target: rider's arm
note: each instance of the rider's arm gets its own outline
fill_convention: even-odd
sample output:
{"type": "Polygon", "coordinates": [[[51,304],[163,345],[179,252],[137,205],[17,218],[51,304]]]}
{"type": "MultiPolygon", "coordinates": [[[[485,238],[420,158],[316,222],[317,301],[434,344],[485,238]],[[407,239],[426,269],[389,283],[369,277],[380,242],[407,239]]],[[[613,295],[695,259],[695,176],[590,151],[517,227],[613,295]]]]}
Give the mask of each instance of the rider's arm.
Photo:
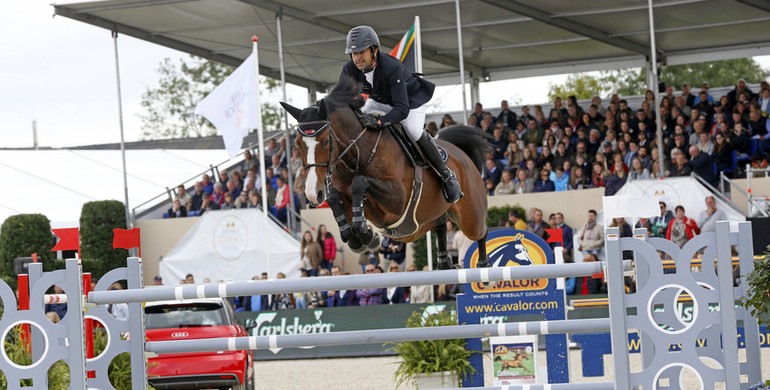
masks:
{"type": "Polygon", "coordinates": [[[409,112],[409,99],[407,91],[406,76],[403,71],[403,67],[398,66],[387,74],[383,74],[383,81],[388,83],[390,87],[392,110],[381,118],[381,124],[386,125],[402,122],[408,116],[409,112]]]}

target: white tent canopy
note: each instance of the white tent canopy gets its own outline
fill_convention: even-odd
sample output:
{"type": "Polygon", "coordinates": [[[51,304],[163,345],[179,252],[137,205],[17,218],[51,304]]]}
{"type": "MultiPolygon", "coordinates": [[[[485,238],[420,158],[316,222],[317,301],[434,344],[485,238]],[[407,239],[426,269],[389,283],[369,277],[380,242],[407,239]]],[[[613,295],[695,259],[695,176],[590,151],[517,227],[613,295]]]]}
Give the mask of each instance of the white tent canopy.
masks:
{"type": "MultiPolygon", "coordinates": [[[[5,184],[4,189],[0,194],[0,224],[11,215],[26,213],[39,213],[48,217],[54,227],[73,227],[78,225],[82,205],[87,202],[102,200],[118,200],[124,202],[125,198],[120,150],[4,150],[0,155],[0,176],[5,184]]],[[[134,207],[191,178],[191,176],[223,161],[228,156],[224,150],[126,150],[128,180],[129,206],[134,207]]]]}
{"type": "Polygon", "coordinates": [[[192,274],[198,284],[206,277],[214,281],[243,281],[265,272],[273,279],[278,271],[284,273],[287,278],[299,277],[298,265],[300,249],[299,243],[288,233],[271,222],[265,225],[263,213],[257,209],[237,209],[206,212],[168,254],[160,261],[160,275],[167,284],[184,279],[187,274],[192,274]]]}

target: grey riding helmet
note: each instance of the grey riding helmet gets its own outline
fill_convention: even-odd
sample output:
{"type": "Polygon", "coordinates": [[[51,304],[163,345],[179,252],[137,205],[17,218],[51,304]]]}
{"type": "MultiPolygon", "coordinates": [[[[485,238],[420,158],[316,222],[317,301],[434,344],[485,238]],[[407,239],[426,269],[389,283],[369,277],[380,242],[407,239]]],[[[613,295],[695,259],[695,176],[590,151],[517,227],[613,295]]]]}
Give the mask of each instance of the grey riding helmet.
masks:
{"type": "Polygon", "coordinates": [[[375,31],[369,26],[361,25],[363,26],[358,26],[351,29],[347,36],[345,53],[348,54],[360,52],[372,47],[377,47],[380,45],[378,37],[375,31]]]}

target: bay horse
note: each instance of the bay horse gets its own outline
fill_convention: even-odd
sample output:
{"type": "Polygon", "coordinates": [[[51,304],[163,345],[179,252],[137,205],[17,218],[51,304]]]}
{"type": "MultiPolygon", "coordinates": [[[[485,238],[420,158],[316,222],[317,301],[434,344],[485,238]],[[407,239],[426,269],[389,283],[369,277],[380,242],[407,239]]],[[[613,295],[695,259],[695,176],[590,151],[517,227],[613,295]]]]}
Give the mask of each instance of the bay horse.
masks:
{"type": "Polygon", "coordinates": [[[402,149],[391,128],[363,129],[355,110],[364,104],[360,85],[350,78],[342,78],[328,96],[313,106],[300,109],[283,102],[282,106],[299,122],[295,145],[299,150],[307,177],[305,193],[309,201],[315,205],[327,202],[340,229],[341,239],[356,253],[377,249],[381,243],[378,234],[373,232],[369,224],[385,236],[404,242],[412,242],[432,229],[437,237],[437,258],[440,269],[450,269],[453,264],[447,253],[446,232],[446,217],[455,223],[465,235],[479,244],[479,268],[488,266],[486,247],[487,229],[486,225],[487,201],[484,184],[480,174],[485,153],[489,147],[485,134],[480,129],[464,126],[454,126],[440,130],[437,143],[445,150],[448,157],[447,165],[456,175],[464,196],[454,204],[447,203],[442,193],[440,179],[433,169],[413,168],[414,160],[402,149]]]}

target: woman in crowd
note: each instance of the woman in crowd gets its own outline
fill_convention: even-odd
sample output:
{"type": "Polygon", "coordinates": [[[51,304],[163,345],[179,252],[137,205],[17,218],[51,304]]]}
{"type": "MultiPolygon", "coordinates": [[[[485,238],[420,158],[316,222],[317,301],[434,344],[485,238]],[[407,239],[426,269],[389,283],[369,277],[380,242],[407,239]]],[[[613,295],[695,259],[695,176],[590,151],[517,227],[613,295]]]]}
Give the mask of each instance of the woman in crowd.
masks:
{"type": "Polygon", "coordinates": [[[605,188],[605,196],[611,196],[616,194],[625,183],[627,180],[627,175],[624,170],[623,162],[614,162],[613,169],[612,173],[605,178],[604,186],[605,188]]]}
{"type": "Polygon", "coordinates": [[[501,176],[501,180],[495,188],[494,191],[494,195],[504,195],[513,194],[515,191],[515,183],[512,179],[511,171],[507,170],[503,170],[501,176]]]}
{"type": "Polygon", "coordinates": [[[443,116],[442,123],[440,127],[442,129],[449,126],[455,125],[457,124],[453,119],[451,115],[447,114],[443,116]]]}
{"type": "Polygon", "coordinates": [[[306,271],[309,276],[317,276],[323,257],[323,250],[319,243],[314,241],[310,231],[304,231],[300,251],[301,260],[298,267],[302,271],[306,271]]]}
{"type": "Polygon", "coordinates": [[[519,168],[521,163],[523,159],[524,153],[520,148],[518,142],[510,142],[510,138],[514,138],[518,136],[512,131],[510,134],[508,148],[505,153],[505,157],[506,157],[508,161],[506,165],[506,169],[519,168]]]}
{"type": "Polygon", "coordinates": [[[551,192],[555,191],[555,186],[554,182],[550,180],[550,171],[547,169],[542,169],[540,172],[540,178],[535,182],[534,191],[532,192],[551,192]]]}
{"type": "Polygon", "coordinates": [[[547,164],[545,163],[550,163],[553,161],[554,157],[549,147],[542,147],[541,153],[539,158],[538,159],[537,166],[541,168],[545,166],[547,164]]]}
{"type": "Polygon", "coordinates": [[[732,166],[732,149],[729,144],[723,133],[716,132],[714,149],[712,153],[712,159],[716,164],[717,171],[721,172],[727,170],[731,170],[732,166]]]}
{"type": "Polygon", "coordinates": [[[609,175],[609,171],[599,162],[595,162],[593,166],[593,170],[591,178],[592,187],[596,188],[605,187],[605,178],[609,175]]]}
{"type": "Polygon", "coordinates": [[[700,230],[695,221],[689,218],[685,214],[685,210],[683,206],[680,205],[675,208],[676,213],[676,217],[669,222],[666,234],[666,239],[671,241],[678,245],[681,248],[691,239],[696,235],[700,234],[700,230]]]}
{"type": "Polygon", "coordinates": [[[523,169],[519,169],[517,172],[517,179],[515,183],[515,188],[513,193],[518,194],[530,193],[534,191],[534,181],[527,176],[527,171],[523,169]]]}
{"type": "MultiPolygon", "coordinates": [[[[411,286],[409,289],[409,295],[408,299],[409,303],[426,303],[430,302],[432,285],[423,285],[421,286],[411,286]]],[[[415,264],[410,264],[406,269],[407,272],[416,272],[417,270],[415,264]]],[[[429,266],[425,265],[422,271],[427,271],[429,266]]]]}
{"type": "MultiPolygon", "coordinates": [[[[278,310],[295,309],[295,304],[294,295],[291,293],[280,293],[272,295],[272,299],[269,303],[269,310],[278,310]]],[[[275,275],[277,279],[286,279],[285,273],[279,272],[275,275]]]]}
{"type": "Polygon", "coordinates": [[[627,180],[629,182],[635,180],[646,179],[650,179],[650,174],[648,169],[643,166],[640,157],[635,157],[632,161],[632,166],[629,172],[627,180]]]}
{"type": "Polygon", "coordinates": [[[336,241],[334,237],[327,229],[325,225],[321,224],[318,228],[318,232],[316,240],[323,250],[323,259],[321,266],[329,271],[330,271],[336,256],[337,249],[336,245],[336,241]]]}
{"type": "Polygon", "coordinates": [[[589,179],[585,176],[582,168],[577,166],[573,168],[571,175],[570,173],[568,190],[578,190],[592,187],[589,179]]]}
{"type": "Polygon", "coordinates": [[[519,164],[518,168],[521,169],[528,169],[527,165],[527,161],[530,160],[535,160],[532,156],[531,150],[528,148],[524,148],[522,151],[522,158],[519,164]]]}

